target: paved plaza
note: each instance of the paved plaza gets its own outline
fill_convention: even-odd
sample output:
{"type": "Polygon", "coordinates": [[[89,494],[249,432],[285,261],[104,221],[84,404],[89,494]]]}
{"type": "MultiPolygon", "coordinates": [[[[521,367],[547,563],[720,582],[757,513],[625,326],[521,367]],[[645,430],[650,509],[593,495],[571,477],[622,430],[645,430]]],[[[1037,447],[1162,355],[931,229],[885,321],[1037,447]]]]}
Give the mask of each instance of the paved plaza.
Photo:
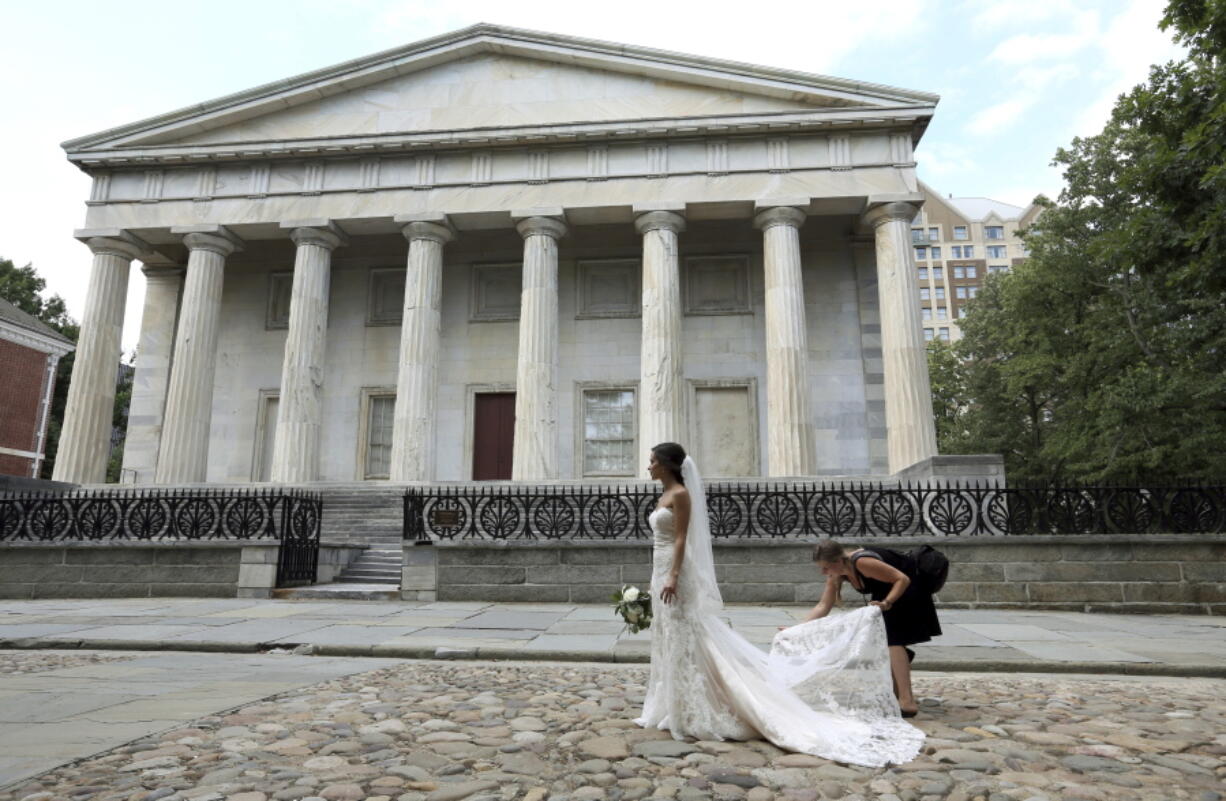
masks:
{"type": "MultiPolygon", "coordinates": [[[[252,652],[295,647],[318,655],[423,658],[432,657],[640,662],[647,660],[650,632],[629,635],[607,605],[539,604],[498,604],[474,602],[265,601],[230,599],[152,599],[0,601],[0,647],[71,647],[252,652]]],[[[943,637],[918,647],[917,668],[931,670],[985,670],[1193,675],[1226,678],[1226,618],[1203,616],[1142,616],[1020,610],[942,610],[943,637]]],[[[726,609],[731,625],[753,642],[766,646],[780,625],[789,625],[805,614],[806,609],[734,605],[726,609]]]]}

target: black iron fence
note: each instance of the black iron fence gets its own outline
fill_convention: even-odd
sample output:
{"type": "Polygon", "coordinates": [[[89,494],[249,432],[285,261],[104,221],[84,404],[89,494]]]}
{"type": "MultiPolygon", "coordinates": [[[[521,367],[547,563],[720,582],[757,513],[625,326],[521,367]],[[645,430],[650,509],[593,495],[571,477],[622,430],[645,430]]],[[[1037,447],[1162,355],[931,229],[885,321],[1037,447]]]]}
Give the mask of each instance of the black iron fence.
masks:
{"type": "Polygon", "coordinates": [[[63,493],[0,493],[0,542],[144,541],[279,540],[280,546],[277,585],[313,582],[316,578],[323,499],[315,493],[277,488],[248,489],[86,490],[63,493]]]}
{"type": "MultiPolygon", "coordinates": [[[[1223,533],[1226,529],[1226,487],[1215,484],[1159,487],[1090,486],[1012,486],[941,484],[830,484],[815,482],[714,483],[707,487],[710,524],[714,538],[841,538],[1042,534],[1177,533],[1223,533]]],[[[568,485],[460,485],[409,489],[404,498],[404,538],[421,542],[463,539],[506,540],[649,539],[649,516],[660,494],[652,484],[616,486],[568,485]]]]}

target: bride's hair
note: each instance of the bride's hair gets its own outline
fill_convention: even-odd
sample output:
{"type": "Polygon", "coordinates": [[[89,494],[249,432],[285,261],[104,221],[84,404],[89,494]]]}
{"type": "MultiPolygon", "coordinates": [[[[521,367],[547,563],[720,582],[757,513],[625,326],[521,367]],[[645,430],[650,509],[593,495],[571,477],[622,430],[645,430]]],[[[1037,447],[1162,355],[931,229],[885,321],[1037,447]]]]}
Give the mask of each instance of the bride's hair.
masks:
{"type": "Polygon", "coordinates": [[[669,470],[678,482],[684,485],[684,479],[682,473],[682,465],[686,457],[686,452],[681,445],[671,442],[665,442],[654,446],[651,451],[659,464],[669,470]]]}
{"type": "Polygon", "coordinates": [[[813,549],[812,557],[814,562],[831,564],[842,562],[846,557],[843,544],[828,538],[819,541],[813,549]]]}

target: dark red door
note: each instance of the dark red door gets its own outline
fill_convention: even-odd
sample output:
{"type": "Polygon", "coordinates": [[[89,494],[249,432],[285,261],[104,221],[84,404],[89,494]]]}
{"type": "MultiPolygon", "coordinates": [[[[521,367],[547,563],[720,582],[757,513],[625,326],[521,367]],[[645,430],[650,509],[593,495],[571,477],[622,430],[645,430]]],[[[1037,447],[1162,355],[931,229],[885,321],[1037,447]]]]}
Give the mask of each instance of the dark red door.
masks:
{"type": "Polygon", "coordinates": [[[515,413],[515,392],[503,393],[479,393],[475,395],[474,417],[473,480],[509,480],[512,476],[512,455],[515,413]]]}

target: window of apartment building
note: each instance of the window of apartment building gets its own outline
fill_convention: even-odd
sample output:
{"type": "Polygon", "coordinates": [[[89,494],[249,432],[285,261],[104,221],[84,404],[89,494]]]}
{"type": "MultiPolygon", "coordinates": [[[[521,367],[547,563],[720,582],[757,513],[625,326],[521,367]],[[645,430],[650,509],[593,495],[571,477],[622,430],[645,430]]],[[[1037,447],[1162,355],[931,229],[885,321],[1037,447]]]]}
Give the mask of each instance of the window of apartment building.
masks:
{"type": "Polygon", "coordinates": [[[635,394],[632,388],[583,389],[583,472],[584,476],[634,475],[637,455],[635,445],[635,394]]]}
{"type": "Polygon", "coordinates": [[[924,328],[924,337],[925,341],[933,341],[935,331],[931,328],[924,328]]]}
{"type": "Polygon", "coordinates": [[[921,310],[922,321],[930,321],[932,318],[932,312],[931,308],[927,307],[922,307],[921,310]]]}
{"type": "Polygon", "coordinates": [[[938,246],[931,246],[930,249],[930,260],[938,260],[942,258],[941,252],[941,248],[938,246]]]}
{"type": "Polygon", "coordinates": [[[986,247],[987,258],[996,258],[994,259],[1006,258],[1006,246],[1002,245],[990,245],[986,247]]]}
{"type": "Polygon", "coordinates": [[[953,276],[957,279],[964,278],[965,274],[964,267],[960,265],[953,266],[953,276]]]}
{"type": "Polygon", "coordinates": [[[920,296],[920,301],[926,301],[930,299],[930,292],[929,288],[925,287],[919,290],[920,296]]]}
{"type": "Polygon", "coordinates": [[[912,242],[922,242],[926,241],[926,236],[924,228],[913,228],[911,231],[912,242]]]}
{"type": "Polygon", "coordinates": [[[977,277],[977,268],[972,265],[966,265],[965,270],[965,277],[969,279],[973,279],[977,277]]]}
{"type": "Polygon", "coordinates": [[[974,245],[967,245],[963,247],[963,257],[969,259],[974,258],[974,245]]]}
{"type": "Polygon", "coordinates": [[[937,307],[937,319],[943,321],[948,320],[947,308],[943,306],[937,307]]]}
{"type": "Polygon", "coordinates": [[[958,240],[964,240],[968,239],[968,230],[966,226],[953,226],[953,239],[958,240]]]}
{"type": "Polygon", "coordinates": [[[918,260],[927,260],[927,247],[915,247],[915,258],[918,260]]]}
{"type": "Polygon", "coordinates": [[[950,341],[950,329],[943,327],[939,329],[939,333],[938,335],[941,341],[946,342],[950,341]]]}
{"type": "Polygon", "coordinates": [[[960,307],[957,314],[958,318],[964,318],[968,315],[965,307],[960,307]]]}
{"type": "Polygon", "coordinates": [[[955,288],[956,297],[960,299],[964,299],[968,297],[967,294],[967,288],[963,286],[959,286],[955,288]]]}
{"type": "Polygon", "coordinates": [[[929,271],[927,267],[919,267],[918,270],[920,280],[928,281],[929,271]]]}
{"type": "Polygon", "coordinates": [[[988,267],[989,273],[1006,273],[1009,271],[1009,267],[1006,265],[991,265],[988,267]]]}
{"type": "Polygon", "coordinates": [[[951,247],[951,258],[957,259],[962,258],[962,247],[956,245],[951,247]]]}
{"type": "Polygon", "coordinates": [[[968,287],[968,297],[974,299],[977,295],[977,287],[968,287]]]}
{"type": "Polygon", "coordinates": [[[945,299],[945,291],[944,287],[935,287],[935,298],[939,300],[945,299]]]}
{"type": "Polygon", "coordinates": [[[938,227],[928,227],[928,237],[929,241],[940,241],[940,231],[938,227]]]}
{"type": "Polygon", "coordinates": [[[939,281],[943,280],[943,267],[939,266],[935,266],[933,269],[933,279],[939,281]]]}
{"type": "Polygon", "coordinates": [[[984,230],[985,232],[985,238],[991,240],[999,240],[1004,239],[1004,226],[985,226],[984,230]]]}

